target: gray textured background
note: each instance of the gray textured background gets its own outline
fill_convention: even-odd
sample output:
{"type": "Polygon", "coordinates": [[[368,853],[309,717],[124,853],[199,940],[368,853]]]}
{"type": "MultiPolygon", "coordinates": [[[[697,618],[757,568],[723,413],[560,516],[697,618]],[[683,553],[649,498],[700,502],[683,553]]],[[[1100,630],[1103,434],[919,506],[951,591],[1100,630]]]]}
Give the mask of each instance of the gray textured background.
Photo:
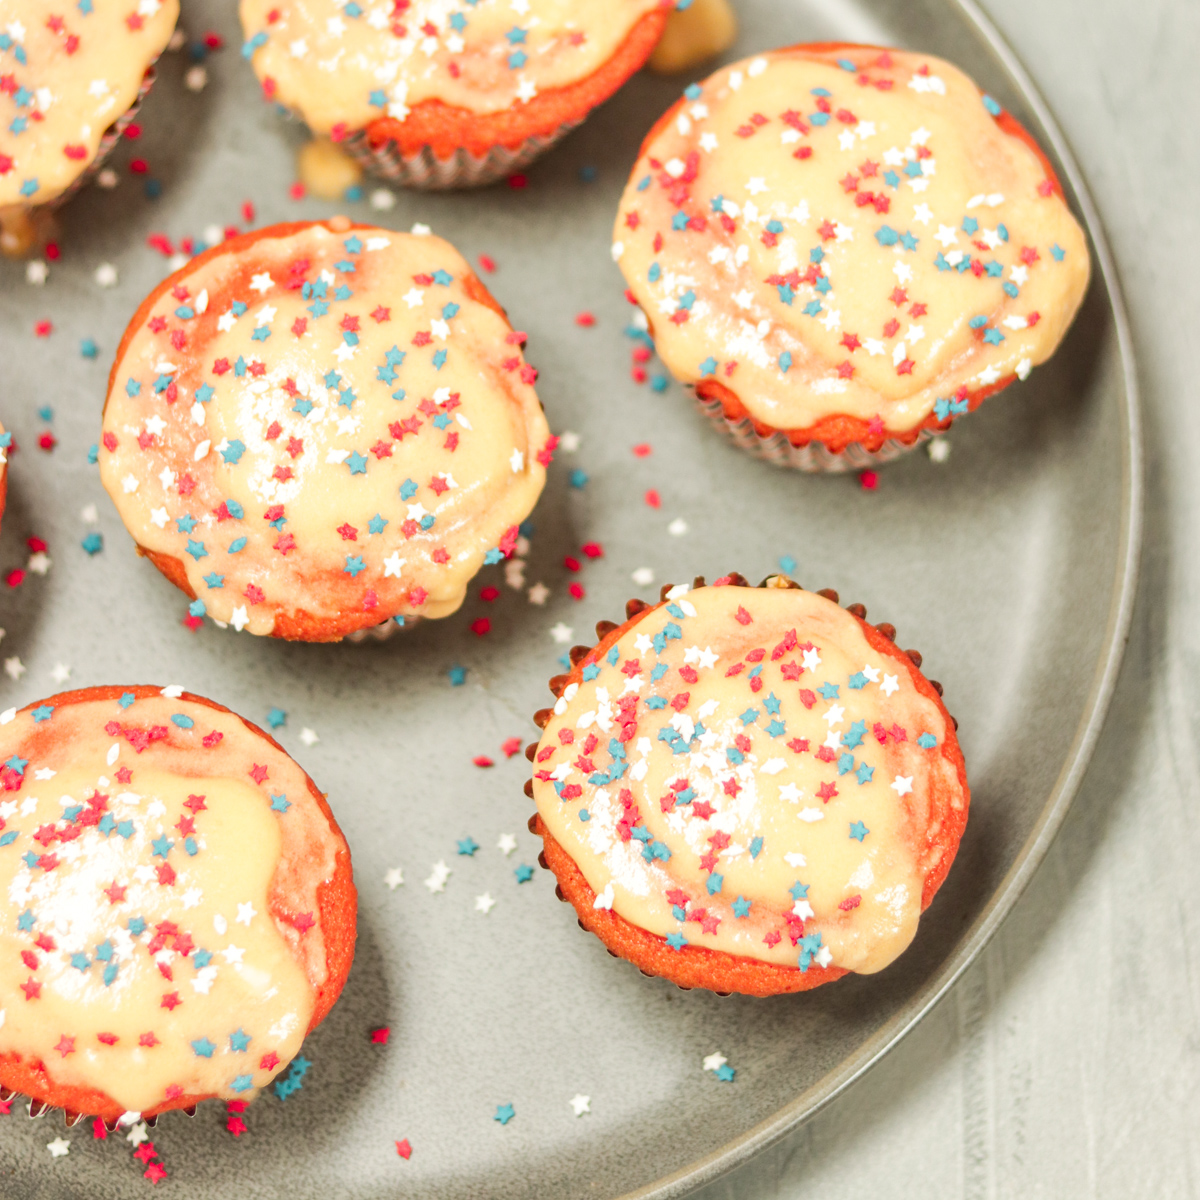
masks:
{"type": "Polygon", "coordinates": [[[884,1196],[991,1198],[1153,1197],[1159,1200],[1200,1196],[1200,996],[1197,989],[1198,857],[1200,666],[1200,487],[1195,466],[1200,365],[1200,218],[1196,203],[1200,101],[1194,54],[1200,42],[1200,4],[1188,0],[983,0],[985,8],[1029,70],[1059,121],[1088,180],[1118,264],[1137,344],[1147,445],[1147,519],[1138,610],[1117,693],[1099,749],[1072,811],[1034,882],[982,957],[931,1015],[876,1068],[797,1132],[732,1175],[695,1193],[695,1200],[854,1200],[884,1196]]]}
{"type": "MultiPolygon", "coordinates": [[[[316,1042],[313,1087],[286,1108],[268,1100],[247,1115],[253,1134],[233,1149],[210,1105],[190,1129],[165,1122],[158,1136],[180,1195],[192,1195],[210,1169],[241,1195],[265,1195],[262,1170],[292,1166],[282,1123],[304,1128],[310,1155],[334,1163],[365,1106],[376,1148],[354,1160],[358,1179],[416,1180],[440,1149],[422,1129],[457,1129],[476,1164],[511,1183],[522,1152],[599,1134],[614,1156],[655,1154],[655,1124],[621,1125],[615,1089],[634,1112],[703,1093],[695,1058],[713,1048],[732,1052],[740,1083],[702,1103],[750,1106],[787,1068],[737,1055],[728,1031],[743,1009],[618,977],[549,899],[546,878],[516,890],[510,868],[537,852],[524,830],[519,761],[485,775],[430,750],[440,721],[408,698],[444,705],[445,668],[458,652],[473,670],[461,698],[471,718],[469,753],[496,753],[501,737],[525,732],[554,656],[543,627],[565,618],[580,632],[629,594],[628,569],[647,561],[665,578],[726,569],[736,523],[710,539],[667,537],[668,518],[705,512],[704,472],[672,479],[660,519],[636,541],[607,516],[626,485],[659,486],[672,473],[655,457],[631,473],[623,446],[605,446],[596,395],[660,449],[671,439],[705,466],[752,482],[764,513],[804,500],[791,545],[772,532],[746,529],[743,570],[763,575],[784,550],[802,557],[801,578],[865,600],[935,656],[949,693],[975,705],[999,658],[966,660],[923,608],[922,580],[878,580],[838,545],[806,544],[806,531],[971,495],[969,468],[988,469],[988,439],[1001,439],[983,494],[1020,496],[1022,531],[1040,494],[1028,477],[1090,426],[1071,411],[1044,425],[1037,460],[1022,436],[1039,394],[1075,394],[1065,359],[956,432],[951,470],[938,476],[917,460],[890,469],[882,509],[849,482],[801,481],[744,461],[669,402],[649,410],[630,389],[604,391],[621,308],[611,272],[578,295],[601,315],[600,331],[574,331],[527,290],[531,271],[502,240],[512,211],[545,212],[544,192],[494,196],[494,216],[470,199],[437,201],[437,224],[470,254],[487,251],[503,259],[496,291],[531,330],[549,401],[580,417],[589,490],[569,493],[561,467],[540,513],[530,583],[570,546],[599,530],[610,557],[585,575],[587,606],[564,601],[561,569],[548,610],[495,605],[496,636],[479,645],[442,627],[349,660],[343,650],[246,644],[209,629],[193,638],[178,631],[181,598],[129,553],[128,541],[83,459],[106,361],[131,305],[160,277],[162,262],[138,247],[149,228],[196,233],[208,220],[235,221],[244,195],[259,201],[260,221],[325,212],[279,194],[290,167],[286,132],[254,98],[235,48],[227,49],[171,146],[147,113],[147,155],[167,185],[158,211],[92,193],[77,199],[65,221],[73,238],[43,295],[23,286],[0,296],[22,332],[0,386],[22,434],[21,484],[5,526],[4,568],[20,557],[19,533],[49,537],[55,569],[8,598],[2,655],[24,654],[30,673],[2,693],[22,702],[50,692],[49,667],[62,658],[80,685],[126,676],[132,653],[257,719],[275,701],[292,712],[283,740],[354,822],[368,803],[387,815],[386,836],[355,843],[365,911],[353,985],[316,1042]],[[465,934],[479,976],[506,979],[506,1012],[548,1013],[561,1032],[575,1011],[544,1003],[555,986],[587,997],[600,977],[617,982],[591,1037],[551,1092],[511,1094],[527,1060],[543,1055],[526,1027],[416,1023],[423,998],[460,987],[461,966],[405,931],[410,920],[465,934]],[[395,1027],[393,1056],[334,1056],[382,1019],[395,1027]],[[96,560],[81,559],[79,507],[95,500],[107,546],[96,560]],[[49,458],[34,450],[34,403],[53,402],[61,447],[49,458]],[[553,938],[554,951],[538,969],[507,972],[506,949],[553,938]],[[349,732],[396,751],[401,768],[378,772],[359,759],[349,732]],[[122,285],[107,297],[91,286],[89,265],[106,257],[122,264],[122,285]],[[117,594],[126,626],[113,638],[84,609],[117,594]],[[412,1135],[417,1154],[407,1168],[389,1154],[383,1110],[396,1113],[393,1137],[412,1135]],[[446,895],[433,898],[419,884],[438,856],[457,869],[446,895]],[[633,1030],[651,1020],[660,1063],[649,1076],[633,1030]],[[564,1102],[576,1088],[594,1093],[595,1116],[576,1124],[564,1102]],[[50,343],[32,343],[25,323],[45,314],[61,322],[50,343]],[[449,827],[484,844],[478,860],[456,860],[449,827]],[[516,1099],[519,1118],[503,1132],[489,1121],[492,1105],[516,1099]],[[401,863],[408,883],[394,896],[380,888],[381,867],[401,863]],[[471,898],[487,887],[501,902],[488,919],[471,916],[471,898]],[[91,333],[102,343],[100,360],[82,364],[72,340],[91,333]],[[430,1060],[407,1081],[389,1074],[419,1047],[430,1060]],[[518,834],[519,854],[503,861],[492,847],[501,829],[518,834]],[[538,663],[517,678],[510,665],[537,645],[538,663]],[[323,741],[307,749],[297,737],[302,724],[317,727],[323,741]],[[372,686],[390,686],[391,710],[371,704],[372,686]],[[668,1037],[682,1028],[669,1009],[691,1013],[688,1037],[668,1037]]],[[[1122,270],[1140,350],[1149,440],[1150,511],[1141,604],[1120,688],[1096,761],[1067,824],[1031,888],[983,959],[902,1046],[799,1132],[699,1197],[1191,1196],[1200,1178],[1192,1100],[1197,1023],[1186,953],[1193,837],[1183,818],[1197,791],[1187,598],[1195,590],[1185,534],[1194,505],[1186,374],[1197,229],[1188,160],[1200,99],[1191,78],[1200,7],[1154,0],[1137,7],[1083,0],[995,0],[987,6],[1048,98],[1090,182],[1122,270]]],[[[70,1159],[50,1162],[43,1146],[59,1129],[0,1128],[0,1164],[22,1177],[21,1196],[139,1194],[144,1185],[114,1151],[76,1129],[70,1159]]],[[[1087,532],[1063,523],[1047,490],[1047,529],[1073,542],[1055,562],[1032,550],[1049,607],[1067,607],[1072,565],[1087,557],[1087,532]]],[[[598,117],[540,175],[565,191],[576,154],[603,152],[598,117]]],[[[193,35],[230,0],[187,0],[193,35]]],[[[604,224],[607,198],[580,190],[577,217],[604,224]]],[[[545,213],[548,255],[579,249],[545,213]]],[[[425,204],[406,196],[387,222],[401,226],[425,204]]],[[[816,2],[803,4],[814,37],[825,17],[816,2]]],[[[993,653],[1005,644],[1001,622],[985,632],[993,653]]],[[[921,954],[937,933],[934,911],[921,954]]],[[[979,723],[966,736],[987,743],[979,723]]]]}

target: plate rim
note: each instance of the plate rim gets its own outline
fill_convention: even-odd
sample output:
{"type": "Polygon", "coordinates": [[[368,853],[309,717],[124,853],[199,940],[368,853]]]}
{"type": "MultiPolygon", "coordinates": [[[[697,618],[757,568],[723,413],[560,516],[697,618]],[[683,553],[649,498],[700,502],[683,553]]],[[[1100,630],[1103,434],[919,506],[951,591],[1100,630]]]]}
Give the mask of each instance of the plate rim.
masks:
{"type": "Polygon", "coordinates": [[[1100,654],[1082,717],[1048,800],[1012,867],[957,948],[930,983],[838,1067],[764,1121],[690,1165],[613,1200],[676,1200],[732,1171],[813,1117],[893,1049],[945,996],[991,940],[1025,890],[1045,856],[1077,794],[1108,715],[1130,633],[1138,586],[1144,516],[1144,449],[1140,394],[1132,333],[1119,276],[1103,224],[1084,175],[1052,111],[1023,63],[977,0],[949,0],[992,54],[1027,104],[1069,182],[1079,206],[1111,308],[1124,386],[1124,398],[1119,407],[1121,423],[1121,515],[1114,585],[1100,654]]]}

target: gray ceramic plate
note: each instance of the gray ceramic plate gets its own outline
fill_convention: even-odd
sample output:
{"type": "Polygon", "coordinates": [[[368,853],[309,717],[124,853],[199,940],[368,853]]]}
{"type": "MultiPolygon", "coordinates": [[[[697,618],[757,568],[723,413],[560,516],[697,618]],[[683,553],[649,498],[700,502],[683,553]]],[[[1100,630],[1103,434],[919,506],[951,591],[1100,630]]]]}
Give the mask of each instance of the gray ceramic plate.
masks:
{"type": "MultiPolygon", "coordinates": [[[[156,231],[173,239],[239,223],[250,199],[261,222],[329,214],[331,207],[291,200],[292,146],[300,136],[259,99],[227,0],[189,0],[184,19],[193,38],[213,28],[230,46],[209,58],[201,93],[186,91],[184,55],[168,56],[143,114],[144,137],[117,152],[118,188],[82,194],[63,213],[63,253],[43,287],[26,284],[22,267],[0,265],[0,414],[20,443],[0,545],[0,570],[25,565],[29,535],[49,542],[50,570],[4,590],[2,655],[19,658],[25,672],[0,677],[0,703],[23,703],[60,688],[55,667],[71,667],[70,684],[180,682],[262,722],[271,706],[288,712],[280,737],[330,795],[353,849],[362,903],[357,960],[341,1002],[304,1050],[314,1064],[296,1095],[263,1097],[245,1114],[249,1131],[235,1140],[219,1103],[190,1120],[178,1113],[152,1132],[177,1196],[440,1198],[675,1196],[723,1171],[806,1117],[877,1059],[927,1011],[984,944],[1054,836],[1097,736],[1124,641],[1139,535],[1139,444],[1131,357],[1121,302],[1095,214],[1059,134],[1025,76],[981,16],[963,0],[739,0],[745,29],[735,54],[825,38],[923,47],[967,69],[1051,147],[1089,225],[1099,270],[1086,307],[1056,359],[952,431],[944,465],[920,453],[885,470],[874,493],[850,478],[807,478],[756,463],[718,440],[673,385],[660,395],[631,381],[623,283],[609,260],[609,228],[619,192],[642,134],[683,83],[638,79],[530,173],[528,188],[399,198],[380,223],[427,221],[471,256],[487,253],[499,263],[488,282],[529,334],[554,429],[581,435],[578,451],[561,454],[539,509],[525,583],[545,582],[541,608],[506,586],[501,567],[483,575],[502,595],[489,603],[475,595],[456,619],[422,626],[390,643],[326,647],[288,646],[182,623],[185,603],[139,559],[90,467],[108,363],[128,316],[167,267],[145,241],[156,231]],[[523,757],[504,760],[500,743],[524,735],[558,667],[555,625],[584,640],[597,619],[620,617],[626,598],[654,591],[660,583],[738,569],[753,578],[796,559],[807,586],[836,588],[921,650],[959,720],[973,788],[972,820],[948,883],[923,921],[914,946],[884,975],[764,1002],[681,991],[642,976],[581,933],[543,870],[519,885],[515,869],[535,862],[523,757]],[[82,511],[94,504],[105,549],[89,558],[80,542],[91,528],[82,511]],[[562,567],[586,541],[604,546],[576,578],[562,567]],[[726,1054],[737,1078],[726,1084],[701,1068],[713,1052],[726,1054]],[[128,163],[137,153],[162,196],[148,199],[128,163]],[[92,279],[103,261],[119,267],[120,284],[103,291],[92,279]],[[422,885],[443,859],[453,869],[442,893],[422,885]],[[656,588],[635,588],[630,575],[651,568],[656,588]],[[575,1117],[569,1100],[589,1095],[591,1114],[575,1117]],[[42,452],[37,435],[52,428],[58,445],[42,452]],[[95,361],[79,356],[81,339],[97,342],[95,361]],[[492,631],[477,637],[471,622],[488,615],[492,631]],[[48,339],[33,336],[37,320],[55,325],[48,339]]],[[[147,1187],[124,1139],[66,1131],[71,1151],[52,1159],[45,1146],[64,1132],[58,1117],[0,1119],[0,1189],[5,1197],[136,1197],[147,1187]]]]}

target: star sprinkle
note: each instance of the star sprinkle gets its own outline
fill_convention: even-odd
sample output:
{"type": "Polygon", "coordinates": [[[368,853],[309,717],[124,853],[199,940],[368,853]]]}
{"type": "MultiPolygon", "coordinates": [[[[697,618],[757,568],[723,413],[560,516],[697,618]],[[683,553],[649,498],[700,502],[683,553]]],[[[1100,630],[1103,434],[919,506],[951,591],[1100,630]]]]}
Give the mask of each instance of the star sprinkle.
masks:
{"type": "Polygon", "coordinates": [[[384,876],[384,881],[389,890],[393,891],[404,883],[402,871],[398,866],[387,870],[384,876]]]}
{"type": "Polygon", "coordinates": [[[568,1102],[572,1108],[574,1115],[577,1117],[590,1113],[590,1097],[582,1094],[577,1094],[568,1102]]]}
{"type": "Polygon", "coordinates": [[[511,1103],[507,1103],[502,1105],[498,1105],[493,1119],[502,1125],[506,1125],[512,1120],[515,1115],[515,1109],[511,1103]]]}
{"type": "Polygon", "coordinates": [[[497,901],[487,892],[475,898],[475,910],[484,914],[488,914],[497,901]]]}
{"type": "Polygon", "coordinates": [[[433,893],[439,893],[445,891],[445,885],[452,872],[443,859],[438,861],[432,868],[430,876],[424,881],[424,885],[433,893]]]}

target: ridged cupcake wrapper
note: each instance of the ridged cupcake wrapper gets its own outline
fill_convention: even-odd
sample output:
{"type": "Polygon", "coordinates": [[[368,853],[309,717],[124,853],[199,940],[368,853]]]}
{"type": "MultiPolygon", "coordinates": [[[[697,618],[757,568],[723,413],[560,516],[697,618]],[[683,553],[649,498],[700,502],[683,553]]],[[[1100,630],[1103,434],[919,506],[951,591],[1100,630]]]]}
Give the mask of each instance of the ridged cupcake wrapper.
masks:
{"type": "MultiPolygon", "coordinates": [[[[89,1114],[75,1112],[49,1105],[42,1101],[32,1098],[17,1090],[0,1086],[0,1102],[12,1100],[27,1100],[25,1107],[29,1118],[35,1120],[56,1114],[61,1114],[65,1128],[73,1128],[85,1121],[97,1119],[89,1114]]],[[[104,1126],[110,1133],[133,1121],[119,1120],[104,1120],[104,1126]]],[[[154,1128],[158,1122],[159,1114],[144,1118],[139,1115],[137,1119],[150,1128],[154,1128]]],[[[182,1113],[189,1118],[194,1116],[197,1110],[195,1106],[189,1108],[174,1110],[182,1113]]]]}
{"type": "Polygon", "coordinates": [[[737,446],[755,456],[778,466],[813,473],[843,473],[876,467],[894,461],[932,439],[934,432],[923,428],[911,443],[892,438],[873,451],[855,442],[836,454],[821,442],[815,441],[799,446],[792,444],[786,435],[778,430],[766,435],[758,433],[748,415],[734,421],[726,415],[721,399],[703,397],[693,392],[699,408],[723,435],[737,446]]]}
{"type": "Polygon", "coordinates": [[[493,183],[525,168],[581,122],[562,123],[552,134],[528,138],[515,149],[503,146],[494,146],[485,155],[477,156],[460,147],[449,159],[438,159],[428,144],[414,154],[404,154],[393,139],[373,148],[365,130],[357,131],[338,143],[364,170],[407,187],[431,190],[479,187],[493,183]]]}
{"type": "Polygon", "coordinates": [[[377,625],[357,630],[347,635],[343,640],[356,644],[371,641],[383,642],[389,639],[395,635],[398,631],[410,629],[423,619],[418,616],[407,616],[403,625],[398,624],[394,619],[389,619],[377,625]]]}

